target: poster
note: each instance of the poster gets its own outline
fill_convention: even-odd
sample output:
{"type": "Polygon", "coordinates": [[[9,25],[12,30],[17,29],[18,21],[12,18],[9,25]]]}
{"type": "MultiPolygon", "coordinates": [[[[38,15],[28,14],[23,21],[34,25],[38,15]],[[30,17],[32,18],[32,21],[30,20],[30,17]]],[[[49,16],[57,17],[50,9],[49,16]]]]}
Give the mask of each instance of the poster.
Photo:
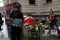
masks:
{"type": "Polygon", "coordinates": [[[49,30],[44,30],[44,32],[43,36],[49,36],[49,30]]]}
{"type": "Polygon", "coordinates": [[[58,35],[58,31],[56,30],[51,30],[51,35],[58,35]]]}

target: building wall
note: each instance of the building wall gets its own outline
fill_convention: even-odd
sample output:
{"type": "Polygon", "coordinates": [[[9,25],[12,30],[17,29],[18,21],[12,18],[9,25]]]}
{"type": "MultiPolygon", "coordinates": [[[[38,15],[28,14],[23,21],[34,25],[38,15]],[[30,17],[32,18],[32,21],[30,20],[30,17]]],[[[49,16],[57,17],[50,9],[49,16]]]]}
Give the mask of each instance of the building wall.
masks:
{"type": "MultiPolygon", "coordinates": [[[[56,15],[60,15],[60,0],[52,0],[52,3],[49,3],[49,4],[46,3],[46,0],[35,0],[36,2],[35,3],[37,3],[35,5],[31,5],[29,4],[29,0],[10,0],[9,3],[10,3],[17,1],[22,5],[22,11],[23,13],[32,13],[32,15],[49,15],[50,9],[53,9],[53,11],[57,11],[57,12],[55,12],[56,15]],[[59,12],[58,12],[59,11],[59,12]]],[[[7,1],[6,2],[7,2],[7,1]]]]}
{"type": "Polygon", "coordinates": [[[58,11],[60,11],[60,4],[60,0],[52,0],[52,3],[47,4],[43,4],[43,13],[44,11],[46,14],[49,14],[47,13],[46,13],[47,11],[48,12],[51,10],[49,9],[53,9],[53,11],[57,11],[54,13],[57,15],[60,15],[60,12],[59,13],[58,11]]]}
{"type": "MultiPolygon", "coordinates": [[[[22,12],[25,13],[25,12],[28,13],[35,13],[31,15],[49,15],[50,9],[54,9],[52,10],[54,11],[60,11],[60,0],[52,0],[52,3],[47,4],[46,1],[47,0],[35,0],[36,2],[36,4],[34,5],[29,5],[29,0],[18,0],[18,3],[19,1],[22,5],[22,12]]],[[[54,14],[60,15],[60,13],[58,12],[57,12],[54,14]]]]}
{"type": "MultiPolygon", "coordinates": [[[[36,2],[35,1],[36,4],[35,5],[31,5],[29,4],[29,0],[17,0],[22,6],[22,12],[24,13],[28,13],[37,14],[38,13],[39,15],[40,11],[44,11],[42,9],[42,2],[44,1],[40,0],[35,0],[36,2]]],[[[15,2],[17,1],[13,0],[15,1],[10,0],[10,3],[15,2]]]]}
{"type": "Polygon", "coordinates": [[[21,0],[17,1],[21,4],[22,4],[22,12],[27,13],[34,13],[39,12],[38,10],[38,6],[37,3],[38,5],[37,1],[39,0],[36,0],[36,4],[34,5],[29,5],[29,0],[21,0]]]}

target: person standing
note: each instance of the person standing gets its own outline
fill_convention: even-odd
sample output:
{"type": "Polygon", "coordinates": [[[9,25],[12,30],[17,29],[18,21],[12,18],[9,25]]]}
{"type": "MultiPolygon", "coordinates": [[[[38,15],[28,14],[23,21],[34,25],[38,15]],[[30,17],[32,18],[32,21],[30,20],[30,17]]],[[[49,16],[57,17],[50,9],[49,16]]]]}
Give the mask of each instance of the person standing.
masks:
{"type": "Polygon", "coordinates": [[[0,32],[2,30],[1,27],[3,23],[2,16],[0,12],[0,32]]]}
{"type": "MultiPolygon", "coordinates": [[[[14,6],[14,9],[10,15],[10,20],[12,23],[12,19],[17,18],[15,19],[20,19],[21,21],[20,22],[21,26],[22,26],[24,21],[23,14],[22,14],[20,6],[16,6],[15,8],[14,6]]],[[[20,40],[21,33],[22,31],[22,27],[18,27],[16,27],[11,25],[11,40],[20,40]]]]}

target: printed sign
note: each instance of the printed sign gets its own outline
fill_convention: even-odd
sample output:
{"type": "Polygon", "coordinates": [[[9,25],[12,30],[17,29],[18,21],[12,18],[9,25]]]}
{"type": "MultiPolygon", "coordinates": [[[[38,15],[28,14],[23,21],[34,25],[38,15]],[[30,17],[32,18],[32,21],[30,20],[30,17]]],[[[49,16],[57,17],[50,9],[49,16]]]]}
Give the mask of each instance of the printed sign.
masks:
{"type": "Polygon", "coordinates": [[[58,35],[58,31],[56,30],[51,30],[51,35],[58,35]]]}
{"type": "Polygon", "coordinates": [[[12,24],[11,22],[12,26],[18,26],[16,27],[22,26],[22,19],[12,19],[12,24]]]}

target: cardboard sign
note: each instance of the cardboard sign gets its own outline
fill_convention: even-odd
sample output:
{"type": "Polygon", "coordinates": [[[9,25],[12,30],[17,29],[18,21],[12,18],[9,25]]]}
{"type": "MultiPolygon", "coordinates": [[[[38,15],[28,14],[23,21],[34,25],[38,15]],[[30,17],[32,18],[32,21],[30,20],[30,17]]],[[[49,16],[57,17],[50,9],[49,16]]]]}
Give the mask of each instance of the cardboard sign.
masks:
{"type": "Polygon", "coordinates": [[[58,31],[56,30],[51,30],[51,35],[58,35],[58,31]]]}
{"type": "Polygon", "coordinates": [[[20,27],[19,26],[21,27],[23,23],[22,20],[23,19],[12,19],[12,24],[11,22],[12,26],[20,27]]]}
{"type": "Polygon", "coordinates": [[[49,30],[44,30],[44,32],[43,36],[49,36],[49,32],[48,34],[49,30]]]}

